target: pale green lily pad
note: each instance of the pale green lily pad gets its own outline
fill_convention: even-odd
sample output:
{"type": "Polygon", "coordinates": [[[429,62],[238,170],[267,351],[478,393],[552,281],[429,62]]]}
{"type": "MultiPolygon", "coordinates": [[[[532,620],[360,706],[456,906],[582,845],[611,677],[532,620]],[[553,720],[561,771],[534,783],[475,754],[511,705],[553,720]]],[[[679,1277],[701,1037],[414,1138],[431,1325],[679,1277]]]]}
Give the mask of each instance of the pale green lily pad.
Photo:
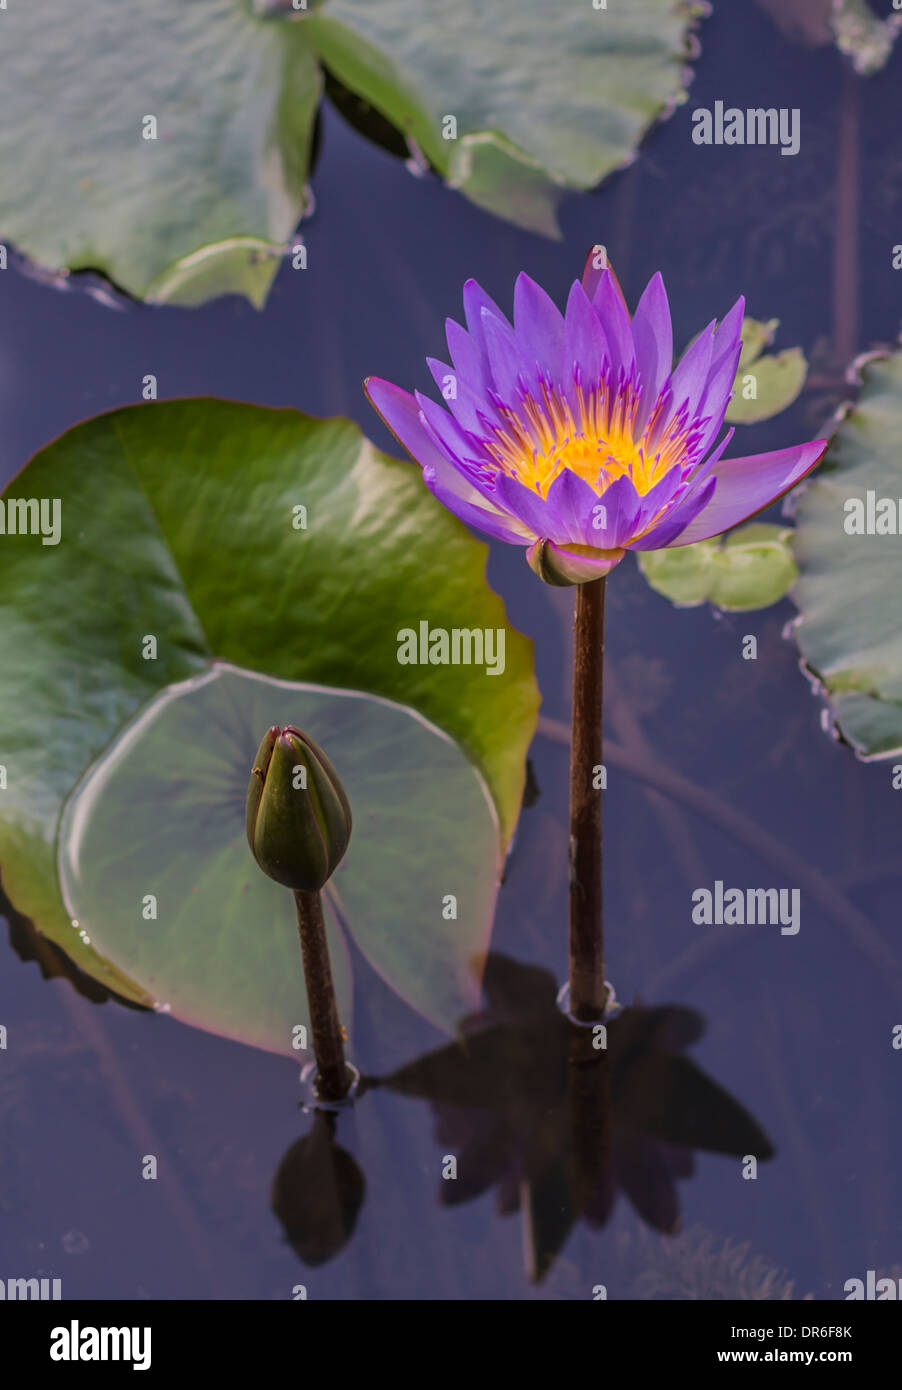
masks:
{"type": "Polygon", "coordinates": [[[0,14],[0,86],[4,96],[0,127],[0,235],[45,267],[100,270],[131,295],[189,304],[230,289],[260,304],[304,207],[313,123],[321,93],[321,72],[298,24],[256,19],[242,0],[156,0],[150,5],[117,0],[42,0],[41,4],[14,2],[0,14]],[[156,139],[145,138],[148,116],[156,120],[156,139]],[[259,248],[252,258],[235,241],[259,248]]]}
{"type": "MultiPolygon", "coordinates": [[[[209,399],[136,405],[86,422],[48,446],[6,487],[2,504],[60,501],[60,535],[2,536],[3,583],[0,589],[0,666],[5,684],[0,716],[0,875],[13,906],[105,987],[137,1003],[156,1003],[155,990],[96,949],[96,922],[82,922],[90,943],[73,930],[58,881],[56,847],[61,811],[75,788],[132,720],[170,687],[204,674],[216,660],[281,680],[360,692],[405,706],[453,738],[487,784],[499,821],[491,836],[460,850],[460,863],[475,851],[494,873],[516,824],[538,704],[530,644],[506,624],[503,605],[485,582],[487,548],[430,495],[416,466],[377,452],[353,423],[209,399]],[[504,668],[491,675],[485,665],[400,664],[399,633],[425,622],[433,629],[491,629],[504,635],[504,668]]],[[[387,947],[363,947],[387,977],[392,967],[387,947]]],[[[264,731],[279,717],[272,711],[251,738],[245,777],[264,731]]],[[[470,970],[471,942],[460,927],[458,971],[470,970]]],[[[356,912],[363,933],[378,931],[379,916],[356,912]]],[[[433,934],[421,933],[421,943],[443,940],[440,904],[433,934]]],[[[361,899],[346,881],[349,921],[361,899]]],[[[456,894],[454,861],[448,859],[448,894],[456,894]]],[[[341,748],[326,749],[340,767],[341,748]]]]}
{"type": "Polygon", "coordinates": [[[725,537],[715,537],[688,545],[638,554],[640,569],[653,589],[670,599],[679,607],[698,606],[706,602],[728,611],[747,611],[769,607],[784,598],[796,580],[798,571],[789,544],[791,530],[778,525],[754,523],[733,530],[725,537]]]}
{"type": "Polygon", "coordinates": [[[308,20],[315,46],[328,69],[413,139],[435,168],[466,194],[497,214],[537,230],[549,231],[549,214],[566,190],[591,188],[632,159],[641,140],[654,121],[685,98],[690,31],[705,7],[682,0],[603,0],[553,6],[541,0],[454,0],[428,0],[330,0],[314,7],[308,20]],[[545,171],[545,185],[534,175],[535,168],[545,171]]]}
{"type": "Polygon", "coordinates": [[[352,1026],[350,961],[337,917],[373,966],[408,1003],[448,1030],[476,1004],[483,957],[487,947],[501,865],[484,847],[497,844],[497,821],[485,784],[454,742],[408,708],[358,693],[280,682],[219,664],[200,677],[168,688],[148,704],[84,778],[65,810],[60,830],[59,869],[64,902],[77,931],[122,973],[139,981],[160,1005],[185,1022],[273,1051],[292,1054],[293,1028],[309,1024],[292,894],[260,873],[246,844],[244,802],[259,735],[271,724],[295,723],[332,754],[354,810],[351,846],[324,893],[332,962],[342,1019],[352,1026]],[[455,916],[442,915],[448,894],[455,898],[455,916]]]}
{"type": "Polygon", "coordinates": [[[902,538],[899,513],[902,494],[902,351],[879,356],[860,363],[862,385],[858,399],[839,424],[817,476],[804,487],[796,508],[793,548],[801,573],[792,598],[800,612],[793,631],[808,670],[830,701],[840,731],[861,757],[884,757],[902,751],[902,615],[898,596],[902,590],[902,538]],[[894,526],[881,535],[876,527],[894,526]],[[857,533],[859,518],[865,530],[857,533]]]}
{"type": "Polygon", "coordinates": [[[751,424],[772,418],[793,403],[803,390],[809,365],[800,348],[787,349],[775,354],[764,354],[764,349],[772,343],[779,322],[776,318],[764,323],[746,317],[742,329],[743,346],[731,400],[726,413],[727,422],[735,424],[751,424]]]}
{"type": "Polygon", "coordinates": [[[495,214],[550,235],[556,234],[556,206],[566,190],[590,188],[631,159],[649,126],[684,97],[689,34],[701,8],[681,0],[645,0],[550,7],[542,0],[330,0],[294,7],[285,0],[158,0],[140,5],[123,0],[43,0],[40,5],[17,1],[1,12],[0,83],[4,96],[0,136],[0,234],[42,267],[97,270],[133,296],[188,306],[230,291],[262,304],[309,199],[307,191],[315,120],[323,89],[323,67],[394,125],[452,186],[495,214]]]}
{"type": "Polygon", "coordinates": [[[779,319],[773,318],[768,321],[759,321],[747,316],[743,320],[741,331],[741,340],[742,344],[739,362],[739,369],[756,360],[773,341],[779,325],[779,319]]]}

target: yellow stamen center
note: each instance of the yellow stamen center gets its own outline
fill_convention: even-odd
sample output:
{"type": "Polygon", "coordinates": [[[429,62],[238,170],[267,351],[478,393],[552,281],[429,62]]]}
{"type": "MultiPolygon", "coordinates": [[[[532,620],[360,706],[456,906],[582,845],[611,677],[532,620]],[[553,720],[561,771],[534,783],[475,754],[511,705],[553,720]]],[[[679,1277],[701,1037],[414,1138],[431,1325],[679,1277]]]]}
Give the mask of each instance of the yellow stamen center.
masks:
{"type": "Polygon", "coordinates": [[[686,453],[685,427],[675,420],[660,431],[662,402],[655,407],[638,441],[633,430],[641,398],[633,385],[614,392],[604,381],[586,394],[579,385],[575,389],[577,410],[572,410],[570,402],[543,385],[541,401],[526,395],[517,411],[505,406],[498,409],[504,422],[485,447],[499,468],[545,499],[556,478],[567,469],[587,482],[600,497],[617,478],[628,475],[639,493],[645,495],[686,453]],[[660,436],[652,449],[649,442],[657,429],[660,436]]]}

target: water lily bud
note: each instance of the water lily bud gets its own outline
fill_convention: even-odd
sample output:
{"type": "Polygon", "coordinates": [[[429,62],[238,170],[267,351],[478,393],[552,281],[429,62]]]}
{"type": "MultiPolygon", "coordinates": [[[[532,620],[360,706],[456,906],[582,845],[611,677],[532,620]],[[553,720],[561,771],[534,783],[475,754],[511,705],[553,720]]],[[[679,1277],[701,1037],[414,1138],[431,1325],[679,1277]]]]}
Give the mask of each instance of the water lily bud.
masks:
{"type": "Polygon", "coordinates": [[[317,892],[327,882],[347,850],[351,829],[350,805],[336,771],[317,744],[293,726],[272,726],[262,741],[256,756],[247,798],[246,823],[248,842],[258,866],[273,879],[287,887],[307,892],[317,892]]]}

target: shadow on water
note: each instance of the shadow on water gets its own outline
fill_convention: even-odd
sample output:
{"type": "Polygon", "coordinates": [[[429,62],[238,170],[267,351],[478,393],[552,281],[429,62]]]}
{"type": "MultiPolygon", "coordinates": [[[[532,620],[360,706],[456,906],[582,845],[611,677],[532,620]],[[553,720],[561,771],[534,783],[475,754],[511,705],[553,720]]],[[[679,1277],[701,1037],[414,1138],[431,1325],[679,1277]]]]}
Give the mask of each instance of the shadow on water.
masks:
{"type": "MultiPolygon", "coordinates": [[[[595,1230],[608,1224],[619,1192],[647,1224],[660,1233],[675,1234],[681,1221],[677,1182],[693,1177],[695,1150],[741,1158],[751,1179],[757,1177],[757,1163],[773,1157],[772,1143],[747,1111],[682,1053],[704,1033],[704,1021],[696,1011],[677,1005],[621,1009],[605,1026],[577,1027],[558,1009],[556,980],[547,972],[494,953],[488,957],[484,982],[487,1009],[461,1022],[461,1040],[423,1056],[383,1078],[365,1078],[358,1100],[377,1086],[428,1102],[435,1119],[435,1139],[445,1150],[437,1201],[451,1208],[495,1189],[498,1215],[521,1214],[528,1277],[536,1284],[545,1277],[579,1219],[595,1230]]],[[[355,1160],[336,1143],[337,1114],[316,1110],[309,1133],[292,1145],[282,1160],[273,1184],[273,1208],[302,1262],[315,1267],[336,1254],[351,1237],[364,1192],[364,1178],[355,1160]]]]}

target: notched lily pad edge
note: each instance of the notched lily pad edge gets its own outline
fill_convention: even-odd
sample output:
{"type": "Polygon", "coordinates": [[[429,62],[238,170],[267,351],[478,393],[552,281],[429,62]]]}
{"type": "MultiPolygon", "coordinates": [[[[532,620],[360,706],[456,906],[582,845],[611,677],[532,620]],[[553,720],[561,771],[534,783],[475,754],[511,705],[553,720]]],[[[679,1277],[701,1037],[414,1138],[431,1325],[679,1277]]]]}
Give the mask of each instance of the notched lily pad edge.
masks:
{"type": "MultiPolygon", "coordinates": [[[[674,13],[686,25],[682,51],[673,57],[674,85],[670,98],[636,130],[634,147],[622,161],[593,180],[571,180],[544,165],[502,131],[490,127],[464,132],[451,150],[444,168],[422,150],[413,135],[413,117],[407,129],[388,113],[343,83],[314,45],[315,58],[323,79],[311,138],[306,183],[294,233],[282,244],[238,232],[218,242],[201,244],[164,269],[141,296],[126,290],[107,270],[92,266],[45,266],[15,246],[14,239],[3,239],[26,275],[61,287],[72,277],[72,288],[92,289],[88,283],[78,284],[80,275],[100,283],[94,297],[115,307],[138,304],[196,307],[228,295],[241,296],[262,312],[274,281],[294,243],[298,228],[315,214],[316,203],[311,181],[317,163],[323,107],[327,104],[363,138],[402,160],[418,174],[429,173],[491,215],[553,240],[562,239],[557,210],[564,196],[595,190],[637,161],[646,138],[687,102],[701,48],[698,31],[702,20],[711,14],[710,0],[674,0],[674,13]],[[479,189],[478,176],[468,188],[480,150],[508,160],[511,198],[505,199],[505,179],[489,190],[479,189]],[[217,268],[213,263],[218,256],[226,284],[205,295],[202,288],[204,277],[217,268]],[[525,207],[516,198],[517,185],[530,186],[525,207]]],[[[251,6],[255,19],[277,23],[303,23],[304,15],[273,3],[273,7],[251,6]]]]}
{"type": "MultiPolygon", "coordinates": [[[[798,667],[812,689],[812,693],[822,701],[821,717],[825,728],[837,742],[850,749],[858,761],[864,763],[882,762],[902,756],[902,742],[869,752],[845,733],[841,725],[838,705],[844,698],[871,700],[882,706],[899,708],[902,723],[902,702],[888,698],[875,689],[856,685],[854,677],[842,686],[842,673],[836,673],[829,679],[800,653],[798,667]]],[[[881,343],[857,355],[846,368],[846,381],[857,393],[841,401],[825,425],[823,433],[829,442],[824,458],[810,477],[805,479],[792,495],[793,503],[784,502],[784,513],[791,517],[794,510],[794,502],[813,481],[829,479],[836,467],[829,460],[829,448],[840,427],[857,406],[859,393],[865,383],[863,371],[870,363],[892,359],[902,348],[902,331],[895,343],[881,343]]],[[[785,626],[785,636],[794,637],[804,620],[804,615],[799,613],[785,626]]],[[[795,528],[791,528],[789,542],[791,550],[795,528]]]]}

